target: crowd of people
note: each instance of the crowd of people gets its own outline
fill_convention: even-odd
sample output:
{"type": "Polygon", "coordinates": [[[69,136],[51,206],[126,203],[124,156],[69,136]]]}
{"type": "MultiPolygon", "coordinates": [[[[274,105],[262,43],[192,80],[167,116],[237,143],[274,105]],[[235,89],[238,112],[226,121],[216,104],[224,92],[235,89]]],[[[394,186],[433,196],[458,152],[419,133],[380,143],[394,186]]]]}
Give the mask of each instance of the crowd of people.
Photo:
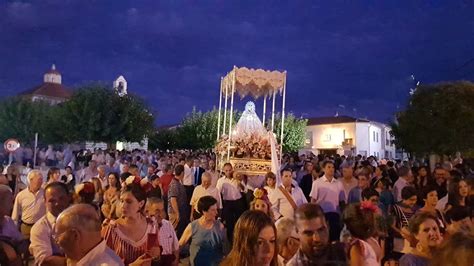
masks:
{"type": "Polygon", "coordinates": [[[474,199],[474,171],[469,162],[458,159],[437,164],[433,170],[423,161],[394,161],[361,156],[285,155],[279,173],[268,172],[265,176],[249,176],[227,163],[218,169],[214,153],[201,151],[101,151],[72,151],[69,147],[59,153],[50,146],[39,160],[39,168],[31,169],[30,152],[23,151],[23,155],[10,156],[10,164],[0,177],[0,265],[27,265],[31,259],[36,265],[272,265],[471,265],[474,261],[474,231],[472,223],[474,199]]]}

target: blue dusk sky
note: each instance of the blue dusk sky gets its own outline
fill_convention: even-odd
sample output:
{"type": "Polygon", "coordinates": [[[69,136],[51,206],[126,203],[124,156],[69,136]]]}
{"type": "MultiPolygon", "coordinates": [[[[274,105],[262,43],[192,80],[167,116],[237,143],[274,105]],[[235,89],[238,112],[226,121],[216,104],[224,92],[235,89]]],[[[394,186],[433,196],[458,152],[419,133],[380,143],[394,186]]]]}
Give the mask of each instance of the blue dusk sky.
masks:
{"type": "Polygon", "coordinates": [[[216,1],[179,1],[155,0],[149,1],[61,0],[11,1],[0,0],[0,92],[2,96],[17,94],[41,83],[43,74],[54,63],[62,74],[63,82],[67,87],[74,88],[92,81],[103,81],[109,84],[120,75],[124,75],[128,82],[129,92],[142,96],[153,108],[159,125],[178,123],[194,106],[199,110],[209,110],[218,105],[220,77],[225,75],[234,65],[273,70],[284,70],[288,71],[287,94],[287,110],[299,117],[329,116],[336,113],[367,118],[383,122],[390,121],[396,111],[404,108],[410,91],[416,82],[431,83],[453,80],[474,80],[474,1],[241,1],[222,0],[216,1]]]}

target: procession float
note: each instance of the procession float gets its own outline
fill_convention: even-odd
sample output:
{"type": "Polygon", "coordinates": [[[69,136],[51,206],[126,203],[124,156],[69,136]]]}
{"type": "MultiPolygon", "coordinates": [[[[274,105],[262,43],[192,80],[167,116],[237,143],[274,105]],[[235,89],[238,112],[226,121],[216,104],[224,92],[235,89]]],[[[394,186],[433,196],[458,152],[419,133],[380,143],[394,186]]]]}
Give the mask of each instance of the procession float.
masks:
{"type": "Polygon", "coordinates": [[[286,79],[286,72],[270,71],[259,69],[251,69],[244,67],[239,68],[235,66],[226,76],[221,78],[218,119],[217,142],[215,149],[217,156],[217,166],[222,169],[225,163],[230,162],[236,170],[249,176],[264,175],[270,171],[277,173],[280,167],[282,150],[285,113],[286,79]],[[257,116],[255,103],[251,101],[247,102],[241,116],[235,126],[233,121],[234,113],[234,106],[236,95],[242,99],[247,96],[251,96],[255,100],[263,97],[262,120],[257,116]],[[279,112],[281,116],[281,127],[275,131],[275,107],[278,99],[281,103],[279,112]],[[271,111],[269,125],[265,126],[267,110],[267,101],[271,103],[271,111]],[[279,132],[279,137],[272,132],[279,132]],[[277,138],[280,140],[278,144],[277,138]]]}

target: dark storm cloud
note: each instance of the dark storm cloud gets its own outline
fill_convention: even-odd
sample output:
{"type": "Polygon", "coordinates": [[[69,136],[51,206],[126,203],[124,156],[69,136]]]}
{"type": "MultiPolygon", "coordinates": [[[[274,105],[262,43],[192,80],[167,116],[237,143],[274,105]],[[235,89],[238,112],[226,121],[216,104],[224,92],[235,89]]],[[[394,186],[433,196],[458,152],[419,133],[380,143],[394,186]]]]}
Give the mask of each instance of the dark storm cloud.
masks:
{"type": "Polygon", "coordinates": [[[176,123],[194,107],[207,111],[218,104],[219,79],[236,65],[288,71],[287,109],[299,116],[332,115],[336,112],[384,121],[392,117],[398,106],[404,106],[410,88],[414,85],[411,75],[425,83],[457,79],[473,79],[474,73],[474,20],[471,14],[474,6],[470,1],[442,3],[436,0],[424,3],[409,1],[291,1],[287,3],[271,1],[122,1],[38,0],[34,1],[0,1],[0,94],[12,95],[40,83],[43,73],[54,62],[63,75],[63,82],[70,87],[96,80],[110,82],[122,73],[128,81],[130,91],[140,95],[150,103],[158,114],[158,124],[176,123]]]}

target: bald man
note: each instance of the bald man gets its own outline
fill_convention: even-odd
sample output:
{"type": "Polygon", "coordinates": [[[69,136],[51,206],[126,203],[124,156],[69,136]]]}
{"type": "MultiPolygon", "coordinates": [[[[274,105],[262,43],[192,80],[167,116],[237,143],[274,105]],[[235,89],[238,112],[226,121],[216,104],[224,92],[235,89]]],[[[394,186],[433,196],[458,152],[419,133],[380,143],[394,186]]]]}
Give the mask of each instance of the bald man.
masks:
{"type": "Polygon", "coordinates": [[[58,217],[56,221],[56,225],[54,231],[54,238],[55,240],[67,256],[67,265],[83,266],[90,265],[124,265],[119,256],[107,246],[105,241],[101,238],[101,222],[96,210],[91,206],[87,204],[76,204],[63,211],[58,217]]]}

